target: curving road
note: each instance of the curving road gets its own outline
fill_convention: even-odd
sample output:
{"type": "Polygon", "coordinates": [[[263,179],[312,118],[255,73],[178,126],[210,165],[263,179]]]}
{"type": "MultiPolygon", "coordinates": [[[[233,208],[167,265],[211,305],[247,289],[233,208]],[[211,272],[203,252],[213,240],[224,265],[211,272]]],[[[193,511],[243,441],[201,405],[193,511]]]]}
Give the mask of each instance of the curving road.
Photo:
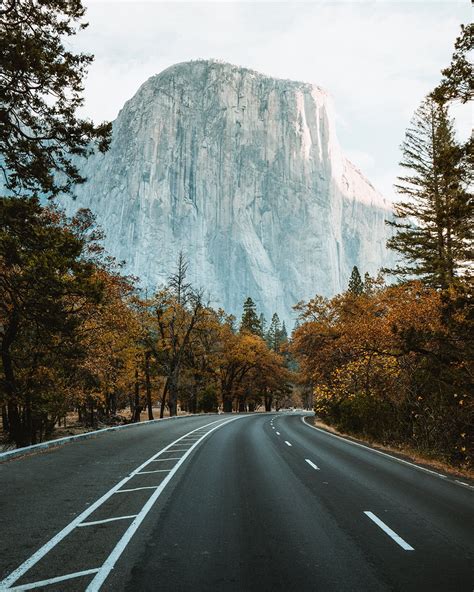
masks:
{"type": "Polygon", "coordinates": [[[253,415],[193,417],[116,432],[0,465],[1,507],[0,590],[220,591],[442,591],[471,592],[474,587],[474,488],[307,426],[296,414],[257,414],[253,415]]]}

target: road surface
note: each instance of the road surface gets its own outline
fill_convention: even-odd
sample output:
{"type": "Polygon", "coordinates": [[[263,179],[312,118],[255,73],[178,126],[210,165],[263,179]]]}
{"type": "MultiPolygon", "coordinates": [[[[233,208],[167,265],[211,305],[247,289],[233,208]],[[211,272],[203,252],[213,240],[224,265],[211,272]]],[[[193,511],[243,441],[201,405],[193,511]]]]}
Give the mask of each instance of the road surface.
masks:
{"type": "Polygon", "coordinates": [[[0,465],[1,507],[0,590],[172,592],[187,591],[231,592],[283,591],[415,591],[471,592],[474,588],[474,488],[307,426],[297,414],[256,414],[193,417],[115,432],[0,465]]]}

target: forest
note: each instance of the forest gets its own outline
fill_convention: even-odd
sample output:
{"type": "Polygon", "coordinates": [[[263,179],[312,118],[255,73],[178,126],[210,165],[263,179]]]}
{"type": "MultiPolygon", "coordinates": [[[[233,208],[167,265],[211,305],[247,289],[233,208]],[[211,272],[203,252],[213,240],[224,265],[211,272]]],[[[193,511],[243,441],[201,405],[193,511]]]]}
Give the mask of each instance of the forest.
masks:
{"type": "Polygon", "coordinates": [[[80,423],[92,427],[124,421],[140,421],[143,411],[147,419],[182,412],[253,411],[263,406],[267,411],[290,400],[288,358],[281,352],[287,339],[285,329],[275,313],[267,331],[251,299],[247,298],[240,323],[232,316],[210,307],[203,294],[186,282],[187,264],[183,255],[179,255],[175,272],[167,283],[146,299],[132,279],[121,274],[117,264],[102,250],[100,234],[89,211],[80,211],[69,221],[54,206],[42,207],[36,199],[2,199],[0,204],[8,224],[2,237],[4,269],[2,273],[4,332],[2,346],[2,366],[5,389],[2,404],[2,419],[7,438],[18,446],[28,445],[49,437],[57,425],[64,422],[68,414],[76,411],[80,423]]]}
{"type": "Polygon", "coordinates": [[[85,426],[150,419],[164,414],[270,410],[302,403],[301,393],[310,394],[317,417],[345,432],[391,445],[407,446],[459,466],[472,467],[474,422],[472,269],[473,261],[472,139],[459,143],[449,108],[456,103],[466,104],[472,100],[473,76],[467,53],[473,48],[473,25],[462,27],[450,65],[442,73],[440,84],[426,97],[414,115],[403,144],[401,166],[405,172],[396,185],[401,200],[395,204],[394,235],[387,245],[399,255],[399,264],[373,278],[354,267],[347,291],[328,299],[318,296],[295,305],[297,322],[290,336],[276,314],[268,325],[250,297],[245,301],[241,320],[210,306],[205,293],[188,283],[186,256],[177,253],[176,267],[166,284],[145,292],[102,247],[103,235],[91,212],[82,209],[69,219],[55,202],[57,194],[73,194],[74,185],[84,181],[71,158],[109,149],[111,126],[78,118],[76,112],[83,102],[83,78],[93,56],[69,52],[63,40],[79,31],[84,10],[80,2],[65,3],[60,10],[55,2],[44,2],[39,15],[23,14],[21,2],[0,17],[12,25],[2,47],[3,55],[0,146],[4,193],[0,200],[0,276],[1,404],[4,442],[8,445],[25,446],[49,438],[71,413],[85,426]]]}

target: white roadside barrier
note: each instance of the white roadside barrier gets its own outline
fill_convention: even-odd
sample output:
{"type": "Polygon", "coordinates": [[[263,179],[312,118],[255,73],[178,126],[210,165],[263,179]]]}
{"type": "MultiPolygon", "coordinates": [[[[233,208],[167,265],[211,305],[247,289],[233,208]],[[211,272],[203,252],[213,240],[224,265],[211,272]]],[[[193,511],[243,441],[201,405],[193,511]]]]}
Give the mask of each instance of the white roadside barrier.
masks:
{"type": "Polygon", "coordinates": [[[56,439],[25,447],[10,450],[0,453],[0,463],[9,460],[45,450],[58,447],[71,442],[93,438],[104,433],[130,428],[147,425],[159,422],[171,420],[175,420],[199,416],[206,416],[220,415],[213,413],[205,414],[204,412],[199,414],[176,416],[131,423],[122,425],[105,428],[66,437],[56,439]]]}

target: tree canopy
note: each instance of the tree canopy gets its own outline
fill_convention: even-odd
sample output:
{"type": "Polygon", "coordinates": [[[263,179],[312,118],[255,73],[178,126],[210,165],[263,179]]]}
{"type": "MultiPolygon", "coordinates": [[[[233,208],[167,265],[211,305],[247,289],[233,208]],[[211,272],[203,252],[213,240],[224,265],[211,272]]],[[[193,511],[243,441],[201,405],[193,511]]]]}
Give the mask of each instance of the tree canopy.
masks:
{"type": "Polygon", "coordinates": [[[96,126],[89,120],[79,118],[75,112],[83,103],[83,81],[93,57],[87,54],[75,54],[67,49],[65,40],[87,26],[82,20],[85,10],[80,0],[20,0],[5,0],[0,11],[0,51],[2,58],[0,93],[0,166],[5,187],[11,192],[22,196],[43,194],[50,197],[62,192],[71,192],[72,184],[84,181],[72,159],[90,154],[95,144],[101,150],[107,150],[110,138],[111,125],[106,123],[96,126]]]}
{"type": "Polygon", "coordinates": [[[442,70],[443,78],[432,94],[433,99],[440,103],[444,103],[448,101],[458,100],[464,104],[472,100],[474,96],[474,68],[471,54],[474,48],[474,24],[470,23],[467,25],[461,25],[461,32],[455,42],[454,52],[450,66],[442,70]]]}
{"type": "Polygon", "coordinates": [[[470,188],[472,181],[472,168],[465,158],[464,151],[456,142],[453,124],[448,115],[447,107],[428,97],[417,110],[402,145],[403,158],[400,164],[408,172],[399,178],[396,188],[406,199],[395,204],[395,221],[387,222],[398,231],[386,244],[402,255],[402,260],[392,272],[401,276],[419,276],[435,287],[447,287],[465,277],[474,258],[473,251],[474,205],[470,188]]]}

